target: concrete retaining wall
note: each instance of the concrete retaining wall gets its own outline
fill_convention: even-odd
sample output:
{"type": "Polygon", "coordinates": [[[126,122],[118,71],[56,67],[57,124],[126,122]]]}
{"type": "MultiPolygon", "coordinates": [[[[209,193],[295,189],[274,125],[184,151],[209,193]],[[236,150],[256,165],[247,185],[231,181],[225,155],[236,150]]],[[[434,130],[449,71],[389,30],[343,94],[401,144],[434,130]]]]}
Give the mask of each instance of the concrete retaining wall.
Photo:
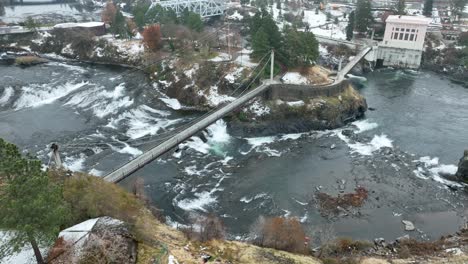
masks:
{"type": "Polygon", "coordinates": [[[350,84],[345,80],[341,82],[336,84],[317,86],[304,85],[284,84],[272,84],[270,88],[264,94],[264,98],[267,100],[276,100],[278,99],[286,101],[293,101],[302,100],[306,98],[309,98],[321,96],[333,96],[338,94],[344,91],[347,86],[350,84]]]}

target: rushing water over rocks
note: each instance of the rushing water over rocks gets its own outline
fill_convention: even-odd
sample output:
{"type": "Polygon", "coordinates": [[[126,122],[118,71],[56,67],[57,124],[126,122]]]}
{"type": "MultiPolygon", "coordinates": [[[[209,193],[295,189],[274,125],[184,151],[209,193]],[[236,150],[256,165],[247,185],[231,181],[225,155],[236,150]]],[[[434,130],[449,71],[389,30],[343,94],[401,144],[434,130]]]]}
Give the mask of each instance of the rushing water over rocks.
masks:
{"type": "MultiPolygon", "coordinates": [[[[468,90],[439,78],[428,72],[410,72],[385,70],[371,73],[357,85],[372,109],[364,119],[337,130],[254,138],[248,135],[234,137],[228,134],[225,122],[221,120],[203,132],[204,137],[193,137],[172,152],[151,163],[121,183],[129,189],[137,177],[143,177],[148,196],[162,209],[172,223],[186,223],[191,214],[213,212],[222,218],[232,236],[247,237],[250,225],[260,215],[285,215],[298,217],[317,240],[333,235],[372,239],[378,237],[393,239],[407,233],[401,221],[408,220],[415,224],[416,231],[408,232],[412,237],[433,238],[456,231],[463,222],[467,195],[459,189],[462,185],[444,178],[444,174],[455,174],[457,161],[467,146],[468,116],[468,90]],[[316,194],[322,192],[333,196],[353,192],[358,186],[368,190],[368,197],[362,207],[341,208],[335,214],[326,214],[319,208],[316,194]]],[[[66,165],[71,169],[102,175],[154,145],[158,136],[194,118],[197,114],[172,110],[167,102],[171,102],[140,73],[125,74],[126,69],[57,62],[24,69],[12,66],[0,66],[0,136],[37,155],[47,162],[47,143],[59,142],[66,165]]]]}

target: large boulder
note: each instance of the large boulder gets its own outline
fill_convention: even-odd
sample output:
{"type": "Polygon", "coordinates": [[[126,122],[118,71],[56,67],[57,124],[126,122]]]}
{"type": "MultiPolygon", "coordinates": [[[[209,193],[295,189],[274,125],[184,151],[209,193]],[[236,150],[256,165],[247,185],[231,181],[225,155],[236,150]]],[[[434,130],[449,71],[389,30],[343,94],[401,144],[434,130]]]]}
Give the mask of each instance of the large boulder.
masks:
{"type": "Polygon", "coordinates": [[[468,182],[468,150],[466,150],[464,151],[464,155],[460,160],[458,165],[458,169],[456,175],[459,179],[465,182],[468,182]]]}
{"type": "Polygon", "coordinates": [[[59,237],[49,252],[47,263],[55,264],[70,263],[105,263],[100,261],[106,259],[106,263],[124,263],[129,264],[136,263],[136,242],[132,235],[126,223],[122,221],[108,217],[98,217],[100,218],[91,219],[66,229],[60,232],[59,237]]]}

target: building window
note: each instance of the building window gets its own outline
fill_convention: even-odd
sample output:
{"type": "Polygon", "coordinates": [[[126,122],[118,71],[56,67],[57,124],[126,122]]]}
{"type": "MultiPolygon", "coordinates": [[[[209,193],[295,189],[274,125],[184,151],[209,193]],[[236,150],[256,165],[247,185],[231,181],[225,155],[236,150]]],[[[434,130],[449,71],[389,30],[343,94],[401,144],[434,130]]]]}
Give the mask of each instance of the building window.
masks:
{"type": "Polygon", "coordinates": [[[404,33],[400,33],[399,36],[399,40],[402,40],[403,38],[404,33]]]}
{"type": "Polygon", "coordinates": [[[415,32],[417,30],[413,29],[412,28],[411,32],[415,32]]]}
{"type": "Polygon", "coordinates": [[[410,37],[410,41],[414,41],[414,34],[411,34],[410,37]]]}
{"type": "Polygon", "coordinates": [[[404,40],[408,40],[409,36],[408,32],[407,34],[406,32],[404,40]]]}
{"type": "Polygon", "coordinates": [[[417,41],[417,33],[415,36],[415,41],[417,41]]]}

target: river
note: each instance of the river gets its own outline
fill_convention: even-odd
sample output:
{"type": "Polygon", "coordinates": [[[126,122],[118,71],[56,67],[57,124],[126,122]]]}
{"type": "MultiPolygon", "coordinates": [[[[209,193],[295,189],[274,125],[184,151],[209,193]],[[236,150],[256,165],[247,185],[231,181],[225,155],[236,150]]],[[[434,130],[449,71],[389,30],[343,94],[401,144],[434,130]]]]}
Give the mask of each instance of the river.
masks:
{"type": "MultiPolygon", "coordinates": [[[[441,177],[438,172],[453,173],[464,149],[468,148],[468,90],[432,73],[423,71],[379,70],[366,75],[367,81],[357,81],[356,86],[374,110],[367,112],[366,118],[340,129],[258,138],[229,136],[226,122],[222,120],[211,126],[204,132],[208,142],[204,142],[198,137],[193,137],[179,147],[179,151],[170,153],[148,165],[120,183],[129,190],[137,177],[144,178],[146,193],[154,204],[165,211],[170,225],[186,224],[193,215],[212,212],[221,217],[227,227],[230,237],[241,239],[248,237],[249,227],[259,215],[284,215],[298,217],[316,241],[336,236],[349,236],[362,239],[384,238],[393,239],[406,234],[400,220],[411,220],[418,230],[409,233],[413,238],[430,239],[457,231],[464,222],[467,197],[462,191],[453,191],[446,185],[458,185],[441,177]],[[336,195],[353,191],[359,185],[369,190],[369,197],[361,208],[352,208],[333,215],[325,215],[317,206],[315,194],[321,192],[336,195]],[[343,136],[342,129],[350,129],[355,132],[355,136],[343,136]]],[[[101,176],[116,166],[122,164],[156,143],[158,137],[200,115],[189,111],[175,111],[180,107],[147,81],[143,74],[128,69],[66,62],[52,62],[28,68],[0,65],[0,136],[35,154],[45,162],[49,161],[47,145],[53,142],[58,142],[65,165],[70,169],[88,172],[101,176]]]]}

